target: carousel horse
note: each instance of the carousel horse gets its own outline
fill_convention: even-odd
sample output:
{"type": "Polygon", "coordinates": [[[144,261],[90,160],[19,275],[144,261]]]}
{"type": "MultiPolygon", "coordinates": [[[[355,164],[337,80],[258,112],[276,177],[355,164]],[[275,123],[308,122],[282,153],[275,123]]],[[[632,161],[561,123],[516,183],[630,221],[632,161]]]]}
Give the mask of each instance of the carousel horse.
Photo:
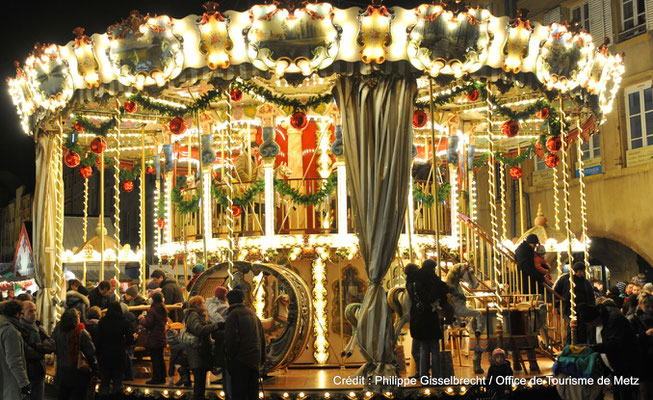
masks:
{"type": "Polygon", "coordinates": [[[262,320],[261,323],[266,336],[274,335],[276,332],[286,327],[288,323],[288,309],[290,302],[289,294],[281,293],[274,301],[275,306],[273,316],[262,320]]]}
{"type": "Polygon", "coordinates": [[[361,305],[361,303],[351,303],[346,306],[344,314],[346,320],[352,327],[352,333],[349,341],[344,349],[341,353],[341,357],[346,358],[351,357],[355,348],[357,341],[356,337],[358,321],[361,305]]]}
{"type": "Polygon", "coordinates": [[[394,325],[395,331],[395,339],[398,339],[402,329],[410,320],[410,312],[411,302],[405,287],[393,287],[388,291],[387,298],[389,305],[393,312],[397,314],[397,319],[394,325]]]}

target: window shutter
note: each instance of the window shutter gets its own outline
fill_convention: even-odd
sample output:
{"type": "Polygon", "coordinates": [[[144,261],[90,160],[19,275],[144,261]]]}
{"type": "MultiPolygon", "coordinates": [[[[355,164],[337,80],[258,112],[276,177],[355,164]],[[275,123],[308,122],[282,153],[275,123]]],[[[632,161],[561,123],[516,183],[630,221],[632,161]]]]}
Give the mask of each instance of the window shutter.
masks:
{"type": "Polygon", "coordinates": [[[646,0],[645,4],[646,8],[646,18],[647,30],[651,31],[652,29],[653,31],[653,0],[646,0]]]}
{"type": "Polygon", "coordinates": [[[543,19],[542,21],[543,25],[550,25],[555,22],[560,23],[562,22],[562,11],[560,6],[558,6],[548,11],[543,15],[543,19]]]}
{"type": "MultiPolygon", "coordinates": [[[[589,9],[590,29],[591,35],[596,46],[600,46],[603,42],[604,37],[607,37],[610,41],[610,43],[614,43],[612,23],[612,12],[610,0],[589,0],[589,9]]],[[[652,2],[653,0],[646,0],[652,2]]]]}

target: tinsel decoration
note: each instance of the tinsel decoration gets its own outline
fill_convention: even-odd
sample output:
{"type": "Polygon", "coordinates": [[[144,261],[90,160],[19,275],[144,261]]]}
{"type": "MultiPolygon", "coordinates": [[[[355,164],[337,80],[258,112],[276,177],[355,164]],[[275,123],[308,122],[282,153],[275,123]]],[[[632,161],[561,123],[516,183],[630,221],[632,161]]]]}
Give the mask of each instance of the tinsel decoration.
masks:
{"type": "Polygon", "coordinates": [[[121,185],[124,192],[132,192],[134,188],[134,182],[130,180],[124,180],[121,185]]]}
{"type": "Polygon", "coordinates": [[[235,88],[230,91],[230,99],[235,102],[238,102],[243,99],[242,98],[243,94],[241,90],[237,88],[235,88]]]}
{"type": "Polygon", "coordinates": [[[546,147],[548,151],[552,153],[556,153],[562,149],[562,141],[559,136],[553,136],[546,140],[546,147]]]}
{"type": "Polygon", "coordinates": [[[293,128],[300,130],[304,129],[307,125],[308,124],[308,120],[306,114],[302,111],[295,111],[290,118],[290,123],[293,128]]]}
{"type": "Polygon", "coordinates": [[[428,119],[426,112],[422,110],[418,109],[413,112],[412,123],[414,128],[421,128],[425,126],[428,119]]]}
{"type": "Polygon", "coordinates": [[[513,166],[510,170],[509,172],[512,179],[517,180],[521,178],[523,173],[522,168],[519,166],[513,166]]]}
{"type": "Polygon", "coordinates": [[[519,134],[520,128],[519,124],[515,121],[513,120],[509,120],[503,124],[501,129],[503,134],[509,138],[515,137],[519,134]]]}
{"type": "Polygon", "coordinates": [[[87,179],[92,175],[93,171],[92,167],[90,166],[81,166],[79,170],[80,174],[83,178],[87,179]]]}
{"type": "Polygon", "coordinates": [[[101,137],[97,137],[90,143],[90,148],[92,152],[98,155],[102,153],[106,150],[107,146],[106,141],[104,141],[101,137]]]}
{"type": "Polygon", "coordinates": [[[548,167],[553,168],[557,167],[560,161],[560,160],[557,154],[548,154],[545,158],[545,163],[548,167]]]}
{"type": "Polygon", "coordinates": [[[172,134],[179,135],[185,133],[188,127],[188,125],[185,119],[180,117],[174,117],[169,123],[169,127],[172,134]]]}
{"type": "Polygon", "coordinates": [[[65,157],[65,163],[69,168],[73,168],[78,167],[81,161],[80,155],[73,151],[68,151],[68,153],[65,157]]]}
{"type": "Polygon", "coordinates": [[[473,89],[468,92],[466,97],[468,102],[475,102],[479,99],[480,95],[479,96],[479,91],[475,89],[473,89]]]}

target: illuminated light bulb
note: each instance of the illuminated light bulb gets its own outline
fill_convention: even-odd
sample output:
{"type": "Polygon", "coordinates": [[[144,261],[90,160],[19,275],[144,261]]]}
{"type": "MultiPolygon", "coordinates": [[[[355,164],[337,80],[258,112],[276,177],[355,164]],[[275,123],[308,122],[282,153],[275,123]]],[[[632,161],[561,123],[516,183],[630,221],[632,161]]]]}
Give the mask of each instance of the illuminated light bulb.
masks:
{"type": "Polygon", "coordinates": [[[324,396],[326,399],[330,398],[330,394],[329,392],[325,392],[324,395],[324,396]]]}
{"type": "Polygon", "coordinates": [[[369,391],[368,390],[365,394],[366,397],[371,397],[372,395],[373,394],[369,391]]]}
{"type": "Polygon", "coordinates": [[[146,388],[144,391],[145,396],[146,395],[149,395],[150,393],[150,389],[146,388]]]}
{"type": "Polygon", "coordinates": [[[354,392],[350,392],[349,395],[349,397],[353,399],[357,397],[356,396],[354,392]]]}
{"type": "Polygon", "coordinates": [[[258,398],[259,397],[261,399],[265,398],[264,397],[264,393],[263,392],[259,392],[258,398]]]}
{"type": "Polygon", "coordinates": [[[289,393],[288,392],[284,392],[282,396],[285,398],[288,398],[289,397],[289,393]]]}
{"type": "Polygon", "coordinates": [[[425,389],[424,391],[425,395],[430,395],[431,392],[430,389],[425,389]]]}

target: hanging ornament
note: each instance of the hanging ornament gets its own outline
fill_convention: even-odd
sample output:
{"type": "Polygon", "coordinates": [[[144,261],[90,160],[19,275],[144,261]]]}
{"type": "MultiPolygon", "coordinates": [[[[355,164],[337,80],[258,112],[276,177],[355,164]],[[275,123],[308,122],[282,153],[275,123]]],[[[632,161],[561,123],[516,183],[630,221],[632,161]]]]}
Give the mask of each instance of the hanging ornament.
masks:
{"type": "Polygon", "coordinates": [[[466,97],[468,102],[474,102],[478,100],[480,96],[478,90],[474,89],[468,92],[466,97]]]}
{"type": "Polygon", "coordinates": [[[126,180],[122,182],[122,189],[126,192],[132,192],[134,188],[134,184],[133,181],[129,180],[126,180]]]}
{"type": "Polygon", "coordinates": [[[292,127],[296,129],[301,130],[305,128],[308,122],[308,121],[307,117],[305,113],[301,111],[297,111],[292,114],[292,115],[290,119],[290,123],[292,127]]]}
{"type": "Polygon", "coordinates": [[[151,175],[156,173],[156,171],[153,165],[149,164],[146,166],[145,173],[151,175]]]}
{"type": "Polygon", "coordinates": [[[84,167],[80,167],[79,171],[81,176],[86,179],[87,179],[92,175],[93,171],[92,167],[90,166],[82,166],[84,167]]]}
{"type": "Polygon", "coordinates": [[[165,219],[161,218],[160,217],[157,221],[157,225],[160,229],[164,229],[165,225],[165,219]]]}
{"type": "Polygon", "coordinates": [[[137,109],[138,108],[135,102],[129,100],[124,103],[124,108],[127,113],[134,113],[137,109]]]}
{"type": "Polygon", "coordinates": [[[83,126],[79,121],[75,121],[74,125],[73,126],[74,130],[78,132],[82,132],[84,131],[84,127],[83,126]]]}
{"type": "Polygon", "coordinates": [[[80,156],[75,152],[73,151],[69,151],[67,155],[65,157],[65,163],[67,167],[73,168],[77,167],[80,164],[81,160],[80,156]]]}
{"type": "Polygon", "coordinates": [[[233,207],[232,205],[232,210],[234,218],[235,217],[239,217],[241,215],[242,211],[241,207],[234,205],[233,207]]]}
{"type": "Polygon", "coordinates": [[[428,119],[427,115],[423,110],[419,110],[419,109],[414,111],[413,116],[413,127],[417,128],[421,128],[425,126],[428,119]]]}
{"type": "Polygon", "coordinates": [[[180,117],[176,117],[170,121],[169,126],[171,133],[178,135],[182,134],[187,130],[188,126],[186,120],[180,117]]]}
{"type": "Polygon", "coordinates": [[[107,146],[105,141],[100,137],[96,137],[90,144],[90,148],[92,152],[99,155],[105,151],[107,146]]]}
{"type": "Polygon", "coordinates": [[[506,136],[510,138],[517,136],[519,134],[520,128],[519,124],[515,121],[513,120],[509,120],[502,125],[502,133],[506,136]]]}
{"type": "Polygon", "coordinates": [[[546,148],[552,153],[556,153],[562,149],[562,142],[559,136],[553,136],[546,140],[546,148]]]}
{"type": "Polygon", "coordinates": [[[522,168],[519,166],[513,166],[510,170],[509,172],[512,179],[517,180],[521,178],[523,173],[522,168]]]}
{"type": "Polygon", "coordinates": [[[243,95],[242,91],[236,88],[233,88],[230,93],[230,97],[232,101],[237,102],[241,100],[243,95]]]}
{"type": "Polygon", "coordinates": [[[544,158],[544,150],[540,141],[540,139],[537,139],[534,144],[534,148],[535,152],[536,156],[541,159],[544,158]]]}
{"type": "Polygon", "coordinates": [[[549,117],[550,113],[548,108],[546,107],[545,107],[540,110],[536,112],[536,116],[541,119],[545,119],[549,117]]]}
{"type": "Polygon", "coordinates": [[[548,167],[553,168],[557,167],[560,161],[558,155],[554,154],[548,154],[545,159],[545,163],[548,167]]]}

